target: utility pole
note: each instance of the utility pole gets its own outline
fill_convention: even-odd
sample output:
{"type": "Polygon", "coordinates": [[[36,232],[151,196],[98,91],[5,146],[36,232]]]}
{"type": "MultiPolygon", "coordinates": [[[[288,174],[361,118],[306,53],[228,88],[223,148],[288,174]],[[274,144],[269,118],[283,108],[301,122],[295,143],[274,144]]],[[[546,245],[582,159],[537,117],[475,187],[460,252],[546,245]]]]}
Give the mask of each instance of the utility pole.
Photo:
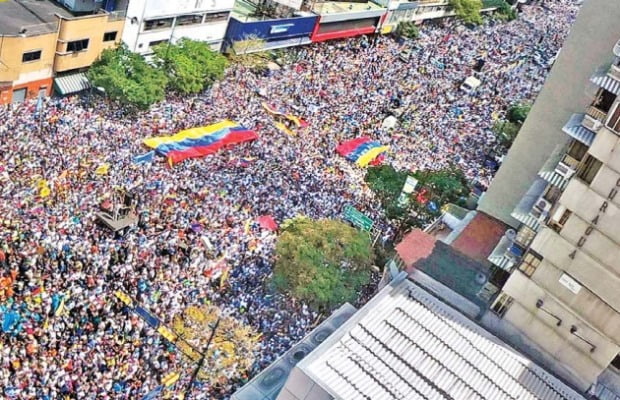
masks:
{"type": "Polygon", "coordinates": [[[218,316],[207,343],[202,352],[202,356],[188,384],[184,397],[185,400],[190,400],[190,396],[192,391],[193,384],[199,372],[204,364],[205,359],[207,355],[207,351],[215,335],[215,333],[219,325],[222,316],[218,316]]]}

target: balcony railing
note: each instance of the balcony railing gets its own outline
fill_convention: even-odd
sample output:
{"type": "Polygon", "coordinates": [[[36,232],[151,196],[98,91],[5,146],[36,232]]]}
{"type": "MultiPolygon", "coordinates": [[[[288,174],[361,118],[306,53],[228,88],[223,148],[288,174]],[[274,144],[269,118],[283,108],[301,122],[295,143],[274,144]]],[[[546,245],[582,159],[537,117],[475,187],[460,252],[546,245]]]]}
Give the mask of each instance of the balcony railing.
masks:
{"type": "Polygon", "coordinates": [[[607,113],[599,109],[594,106],[589,106],[586,110],[586,115],[587,115],[596,120],[602,122],[604,122],[606,118],[607,114],[607,113]]]}
{"type": "Polygon", "coordinates": [[[113,21],[122,20],[126,18],[126,10],[119,10],[115,11],[112,11],[108,13],[108,21],[113,21]]]}
{"type": "Polygon", "coordinates": [[[580,164],[580,161],[574,158],[567,154],[565,154],[562,159],[561,162],[567,165],[572,169],[577,170],[580,164]]]}

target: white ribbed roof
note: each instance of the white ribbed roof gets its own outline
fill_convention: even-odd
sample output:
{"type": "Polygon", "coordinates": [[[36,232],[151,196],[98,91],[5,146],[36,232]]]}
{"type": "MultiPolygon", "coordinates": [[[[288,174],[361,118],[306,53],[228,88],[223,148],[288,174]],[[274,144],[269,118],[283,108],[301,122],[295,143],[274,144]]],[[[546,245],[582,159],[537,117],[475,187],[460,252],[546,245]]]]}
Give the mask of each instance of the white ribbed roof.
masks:
{"type": "Polygon", "coordinates": [[[302,362],[298,365],[320,385],[337,399],[348,400],[384,400],[451,399],[455,400],[484,399],[494,400],[511,399],[571,400],[584,398],[559,380],[512,349],[478,325],[408,280],[386,288],[302,362]]]}

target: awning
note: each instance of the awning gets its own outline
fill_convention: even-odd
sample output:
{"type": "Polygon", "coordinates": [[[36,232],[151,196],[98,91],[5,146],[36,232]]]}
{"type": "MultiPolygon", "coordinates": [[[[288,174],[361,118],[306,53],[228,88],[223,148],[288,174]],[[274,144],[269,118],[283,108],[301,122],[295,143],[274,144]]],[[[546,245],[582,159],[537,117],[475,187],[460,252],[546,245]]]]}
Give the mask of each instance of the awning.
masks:
{"type": "Polygon", "coordinates": [[[566,178],[559,174],[554,171],[545,171],[543,172],[539,172],[539,176],[544,179],[552,185],[553,185],[557,187],[562,190],[567,186],[568,181],[566,178]]]}
{"type": "Polygon", "coordinates": [[[90,89],[91,85],[85,73],[81,72],[54,78],[54,85],[58,93],[62,95],[66,95],[79,92],[85,90],[90,89]]]}
{"type": "Polygon", "coordinates": [[[590,81],[598,86],[603,88],[616,95],[620,95],[620,81],[617,80],[611,77],[607,74],[596,74],[590,78],[590,81]]]}
{"type": "Polygon", "coordinates": [[[595,133],[583,127],[582,122],[585,114],[573,114],[569,121],[564,125],[563,130],[565,133],[584,144],[590,147],[593,142],[595,135],[595,133]]]}
{"type": "Polygon", "coordinates": [[[548,186],[548,182],[545,180],[539,177],[533,183],[517,205],[511,215],[514,218],[536,231],[540,228],[540,222],[538,218],[530,214],[533,207],[548,186]]]}

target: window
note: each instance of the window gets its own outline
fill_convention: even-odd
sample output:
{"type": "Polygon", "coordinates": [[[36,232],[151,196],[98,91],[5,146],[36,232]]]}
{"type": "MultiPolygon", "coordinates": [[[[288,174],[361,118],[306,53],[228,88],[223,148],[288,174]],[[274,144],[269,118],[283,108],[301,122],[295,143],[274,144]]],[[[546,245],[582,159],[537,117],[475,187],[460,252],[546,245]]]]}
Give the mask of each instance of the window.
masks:
{"type": "Polygon", "coordinates": [[[617,356],[611,361],[611,366],[612,366],[617,369],[620,369],[620,353],[619,355],[615,355],[617,356]]]}
{"type": "Polygon", "coordinates": [[[167,43],[170,41],[167,39],[162,39],[164,40],[160,40],[149,42],[149,47],[151,48],[160,44],[167,43]]]}
{"type": "Polygon", "coordinates": [[[567,153],[569,156],[578,161],[581,161],[587,152],[588,146],[576,140],[573,140],[571,144],[567,153]]]}
{"type": "Polygon", "coordinates": [[[617,97],[616,95],[601,87],[598,92],[596,97],[592,105],[599,110],[605,112],[603,113],[608,113],[617,97]]]}
{"type": "Polygon", "coordinates": [[[512,297],[503,292],[499,294],[499,295],[494,303],[490,309],[501,318],[503,317],[511,305],[513,301],[512,297]]]}
{"type": "Polygon", "coordinates": [[[529,250],[524,256],[518,268],[522,272],[527,276],[531,277],[539,265],[543,258],[543,257],[538,254],[532,250],[529,250]]]}
{"type": "Polygon", "coordinates": [[[586,159],[579,171],[578,177],[588,184],[590,184],[600,169],[602,165],[602,163],[594,157],[588,154],[586,159]]]}
{"type": "Polygon", "coordinates": [[[31,51],[23,53],[22,57],[22,61],[23,63],[28,62],[39,60],[41,59],[42,50],[37,50],[35,51],[31,51]]]}
{"type": "Polygon", "coordinates": [[[114,32],[108,32],[104,33],[103,40],[105,42],[111,41],[115,41],[117,36],[117,31],[112,31],[114,32]]]}
{"type": "Polygon", "coordinates": [[[207,23],[212,22],[224,21],[228,20],[229,12],[218,12],[220,13],[216,13],[206,14],[205,22],[207,23]]]}
{"type": "Polygon", "coordinates": [[[169,28],[172,26],[173,22],[173,18],[164,18],[160,19],[148,20],[144,22],[144,31],[169,28]]]}
{"type": "Polygon", "coordinates": [[[67,52],[73,52],[82,51],[87,49],[89,44],[89,39],[81,39],[83,40],[72,41],[67,43],[67,52]]]}
{"type": "Polygon", "coordinates": [[[200,24],[202,23],[203,15],[181,15],[183,16],[178,16],[176,20],[176,25],[180,26],[187,25],[200,24]]]}
{"type": "Polygon", "coordinates": [[[620,132],[620,104],[616,105],[616,106],[614,111],[610,117],[607,123],[607,126],[611,129],[616,132],[620,132]]]}
{"type": "Polygon", "coordinates": [[[558,223],[560,226],[563,226],[567,221],[570,217],[572,213],[573,212],[569,210],[565,210],[559,220],[558,223]]]}

